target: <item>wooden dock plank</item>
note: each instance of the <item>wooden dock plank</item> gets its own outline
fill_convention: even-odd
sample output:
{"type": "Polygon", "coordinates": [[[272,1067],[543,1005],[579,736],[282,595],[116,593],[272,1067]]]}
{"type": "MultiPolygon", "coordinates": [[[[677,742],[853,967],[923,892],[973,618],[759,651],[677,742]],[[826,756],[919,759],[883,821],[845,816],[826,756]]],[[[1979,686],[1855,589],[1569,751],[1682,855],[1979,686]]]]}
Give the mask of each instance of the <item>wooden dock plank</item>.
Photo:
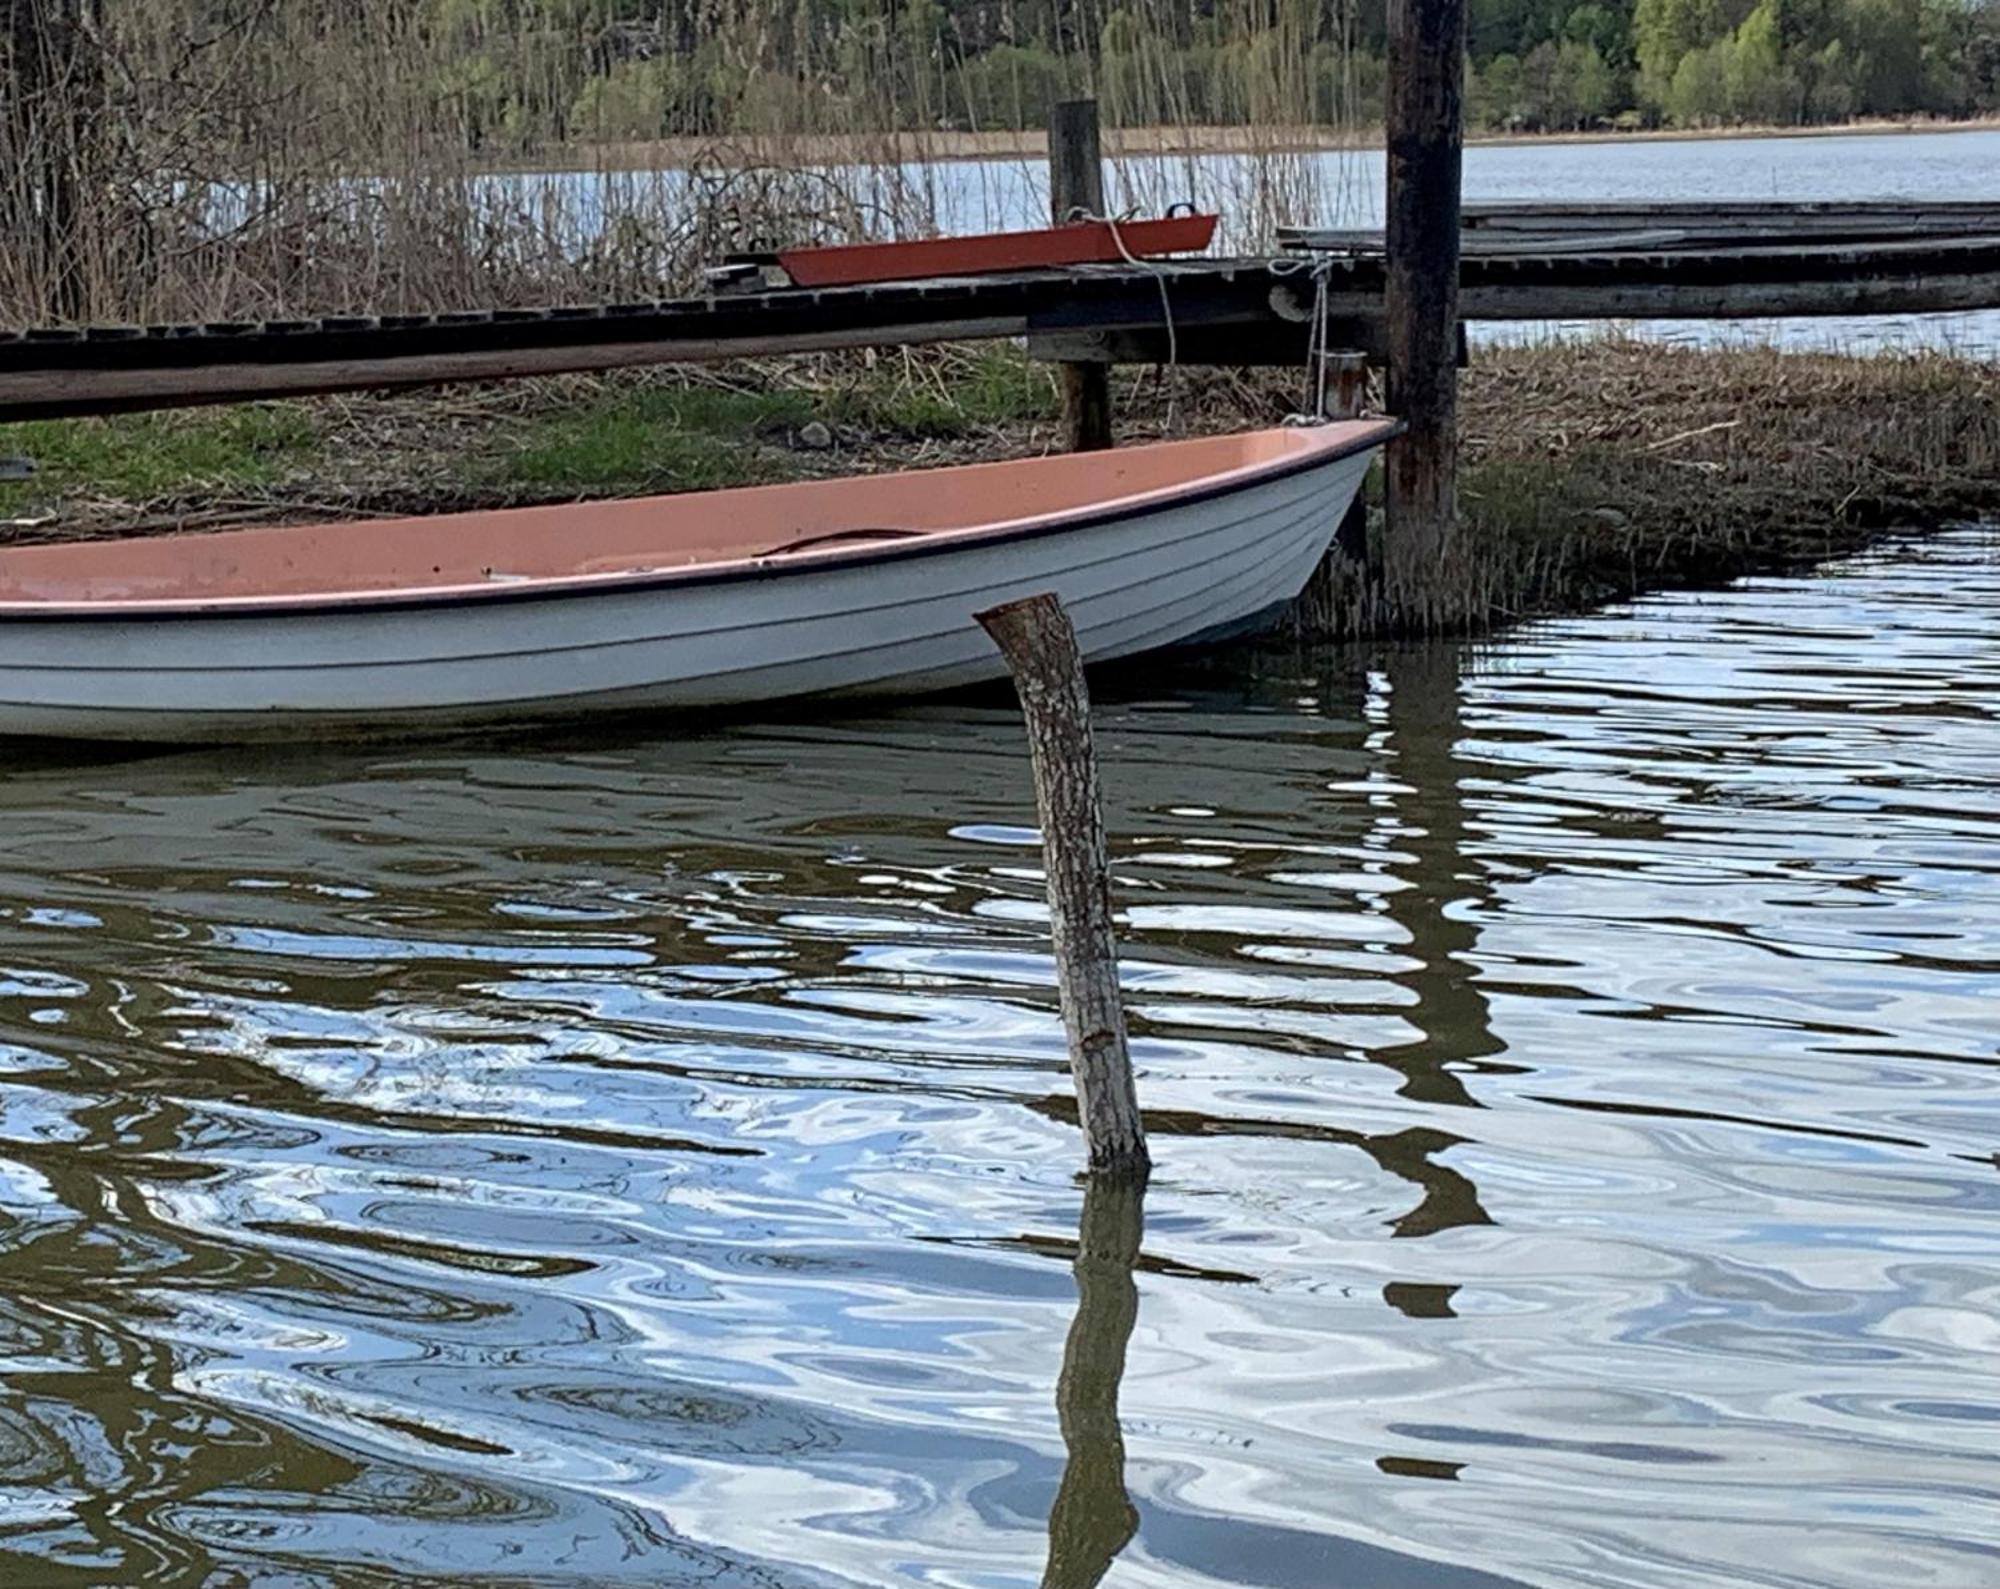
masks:
{"type": "MultiPolygon", "coordinates": [[[[1185,361],[1233,363],[1283,357],[1312,316],[1320,271],[1330,317],[1343,323],[1346,346],[1382,348],[1385,262],[1378,254],[1327,255],[1308,263],[1296,253],[1278,259],[1206,260],[1137,267],[1117,265],[853,288],[735,292],[681,300],[182,326],[56,328],[0,333],[0,422],[363,389],[934,342],[1026,337],[1074,356],[1083,333],[1125,352],[1161,346],[1169,311],[1185,361]]],[[[1530,251],[1468,249],[1461,262],[1459,314],[1466,322],[1906,314],[2000,308],[2000,220],[1991,234],[1853,239],[1802,235],[1781,242],[1744,233],[1724,246],[1689,248],[1641,237],[1640,246],[1530,251]]],[[[1588,219],[1624,224],[1634,210],[1606,205],[1588,219]]],[[[1962,217],[1999,207],[1955,206],[1962,217]]]]}

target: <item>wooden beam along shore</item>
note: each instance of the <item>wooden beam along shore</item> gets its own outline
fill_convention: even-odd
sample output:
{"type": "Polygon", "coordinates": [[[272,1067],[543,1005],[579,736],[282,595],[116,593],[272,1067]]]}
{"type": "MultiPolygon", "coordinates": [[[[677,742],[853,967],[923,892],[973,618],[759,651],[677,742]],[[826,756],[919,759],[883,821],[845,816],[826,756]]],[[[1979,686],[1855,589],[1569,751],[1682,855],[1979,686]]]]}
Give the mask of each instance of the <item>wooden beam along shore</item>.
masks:
{"type": "MultiPolygon", "coordinates": [[[[869,286],[776,290],[634,304],[331,318],[316,321],[38,330],[0,335],[0,422],[375,388],[395,389],[451,382],[926,343],[1024,337],[1043,332],[1158,327],[1164,316],[1156,275],[1120,265],[869,286]]],[[[1271,296],[1287,275],[1264,261],[1208,261],[1175,272],[1170,300],[1178,324],[1252,326],[1286,316],[1271,296]]]]}
{"type": "Polygon", "coordinates": [[[1587,232],[1612,233],[1652,227],[1673,227],[1775,237],[1799,233],[1867,235],[1907,239],[2000,233],[2000,202],[1985,200],[1683,200],[1562,203],[1519,201],[1468,203],[1461,208],[1465,231],[1587,232]]]}
{"type": "MultiPolygon", "coordinates": [[[[1835,243],[1924,243],[1953,238],[2000,237],[2000,201],[1674,201],[1555,204],[1528,201],[1464,205],[1460,248],[1467,253],[1648,252],[1766,248],[1835,243]]],[[[1295,250],[1353,253],[1382,252],[1386,239],[1381,228],[1280,227],[1280,246],[1295,250]]]]}
{"type": "MultiPolygon", "coordinates": [[[[756,291],[663,302],[193,326],[105,327],[0,332],[0,422],[353,390],[921,343],[1025,337],[1044,357],[1078,359],[1078,338],[1096,339],[1097,358],[1162,358],[1169,313],[1183,363],[1302,362],[1321,270],[1337,345],[1380,356],[1385,343],[1385,262],[1378,254],[1328,255],[1107,265],[876,286],[756,291]]],[[[1465,254],[1460,264],[1459,316],[1466,322],[1906,314],[2000,308],[2000,212],[1992,234],[1689,249],[1651,248],[1465,254]]]]}

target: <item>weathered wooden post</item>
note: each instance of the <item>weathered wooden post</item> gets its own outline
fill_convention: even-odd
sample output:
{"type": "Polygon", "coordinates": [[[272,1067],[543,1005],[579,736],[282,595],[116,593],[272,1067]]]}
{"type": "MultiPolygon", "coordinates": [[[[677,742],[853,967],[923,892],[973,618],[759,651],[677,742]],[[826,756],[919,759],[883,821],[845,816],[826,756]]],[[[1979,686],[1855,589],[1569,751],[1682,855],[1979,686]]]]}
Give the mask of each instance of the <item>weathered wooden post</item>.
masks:
{"type": "Polygon", "coordinates": [[[1113,931],[1108,857],[1083,663],[1070,619],[1057,596],[1041,594],[983,611],[975,615],[1005,657],[1015,681],[1027,729],[1042,837],[1046,886],[1062,1013],[1082,1126],[1092,1172],[1143,1173],[1150,1164],[1130,1060],[1113,931]]]}
{"type": "Polygon", "coordinates": [[[1386,309],[1388,350],[1387,407],[1407,428],[1386,450],[1385,618],[1428,628],[1455,618],[1451,558],[1456,521],[1456,406],[1465,0],[1388,0],[1386,309]]]}
{"type": "MultiPolygon", "coordinates": [[[[1062,101],[1052,107],[1048,133],[1048,150],[1052,220],[1060,226],[1079,212],[1094,216],[1106,216],[1098,108],[1095,100],[1062,101]]],[[[1059,364],[1065,434],[1070,451],[1105,450],[1113,445],[1110,403],[1110,366],[1103,361],[1066,361],[1059,364]]]]}

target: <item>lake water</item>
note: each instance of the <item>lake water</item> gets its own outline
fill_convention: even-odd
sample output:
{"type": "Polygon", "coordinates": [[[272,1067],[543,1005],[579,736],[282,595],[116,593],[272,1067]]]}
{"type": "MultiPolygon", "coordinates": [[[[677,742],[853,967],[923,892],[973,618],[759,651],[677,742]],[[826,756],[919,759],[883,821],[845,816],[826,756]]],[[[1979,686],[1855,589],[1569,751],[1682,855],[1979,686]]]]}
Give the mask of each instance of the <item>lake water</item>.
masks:
{"type": "MultiPolygon", "coordinates": [[[[1695,140],[1540,142],[1474,146],[1465,153],[1464,192],[1468,201],[2000,199],[2000,128],[1955,131],[1695,140]]],[[[1256,218],[1280,209],[1296,219],[1337,226],[1380,226],[1383,212],[1384,156],[1378,151],[1304,153],[1267,160],[1221,155],[1134,158],[1113,163],[1110,202],[1154,212],[1183,199],[1223,215],[1219,249],[1257,249],[1256,218]]],[[[834,169],[839,183],[876,216],[915,214],[953,232],[1043,225],[1048,211],[1045,161],[1038,159],[834,169]]],[[[1639,322],[1621,329],[1668,340],[1868,349],[1927,347],[1986,357],[2000,355],[2000,312],[1872,318],[1802,318],[1723,322],[1639,322]]],[[[604,203],[678,216],[690,203],[682,173],[560,176],[586,226],[600,225],[604,203]]],[[[1602,326],[1482,327],[1482,336],[1583,335],[1602,326]]],[[[503,190],[523,213],[538,213],[545,179],[503,190]]],[[[798,195],[809,208],[820,200],[810,183],[798,195]]]]}
{"type": "Polygon", "coordinates": [[[1200,1586],[1492,1589],[1502,1585],[1991,1589],[2000,1556],[2000,540],[1967,530],[1831,569],[1542,625],[1495,643],[1177,663],[1103,683],[1098,714],[1137,1050],[1159,1168],[1144,1204],[1079,1191],[1018,722],[1003,697],[730,730],[313,753],[9,754],[0,817],[0,1583],[1089,1586],[1200,1586]]]}
{"type": "MultiPolygon", "coordinates": [[[[2000,199],[2000,128],[1829,136],[1474,145],[1465,154],[1463,189],[1470,202],[1533,201],[2000,199]]],[[[1118,200],[1154,211],[1182,197],[1219,210],[1226,217],[1260,213],[1259,182],[1306,194],[1304,213],[1328,226],[1381,226],[1385,173],[1381,151],[1305,155],[1282,160],[1272,170],[1245,158],[1215,157],[1131,160],[1120,164],[1118,200]]],[[[1620,328],[1644,336],[1712,344],[1773,342],[1801,348],[1883,349],[1925,347],[1984,357],[2000,356],[2000,311],[1973,314],[1765,319],[1723,323],[1639,322],[1620,328]]],[[[936,189],[945,210],[973,228],[983,214],[1001,217],[1000,225],[1035,225],[1047,211],[1045,172],[1036,164],[992,162],[944,172],[936,189]]],[[[1603,327],[1575,325],[1484,327],[1481,336],[1509,338],[1583,335],[1603,327]]],[[[1240,230],[1223,245],[1255,246],[1240,230]]]]}

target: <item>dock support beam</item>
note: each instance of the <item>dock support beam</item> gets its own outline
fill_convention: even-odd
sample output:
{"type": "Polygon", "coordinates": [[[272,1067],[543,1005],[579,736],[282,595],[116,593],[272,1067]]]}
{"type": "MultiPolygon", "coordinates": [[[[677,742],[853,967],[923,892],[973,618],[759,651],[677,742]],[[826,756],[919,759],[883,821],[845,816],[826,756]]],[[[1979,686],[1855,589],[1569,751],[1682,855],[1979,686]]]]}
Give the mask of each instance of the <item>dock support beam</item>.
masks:
{"type": "MultiPolygon", "coordinates": [[[[1352,499],[1328,549],[1290,609],[1287,624],[1294,638],[1309,643],[1339,638],[1354,628],[1357,605],[1380,578],[1379,546],[1369,535],[1365,484],[1352,499]]],[[[1308,370],[1307,413],[1317,405],[1324,391],[1324,419],[1349,420],[1361,418],[1367,403],[1367,355],[1352,349],[1315,353],[1323,366],[1308,370]]]]}
{"type": "MultiPolygon", "coordinates": [[[[1368,376],[1366,354],[1352,350],[1338,350],[1319,354],[1324,364],[1325,418],[1335,420],[1358,420],[1366,409],[1368,376]]],[[[1337,554],[1358,565],[1373,566],[1367,528],[1366,490],[1357,491],[1337,531],[1330,555],[1337,554]]]]}
{"type": "Polygon", "coordinates": [[[1149,1160],[1129,1052],[1112,920],[1108,855],[1083,661],[1069,616],[1057,596],[1043,593],[983,611],[975,616],[1003,654],[1015,681],[1027,729],[1042,837],[1046,889],[1063,1021],[1091,1172],[1144,1176],[1149,1160]]]}
{"type": "MultiPolygon", "coordinates": [[[[1048,134],[1051,211],[1053,223],[1063,225],[1079,212],[1094,216],[1106,216],[1098,107],[1095,99],[1059,102],[1052,108],[1048,134]]],[[[1066,442],[1070,451],[1105,450],[1113,445],[1110,399],[1110,368],[1108,362],[1068,362],[1059,365],[1066,442]]]]}
{"type": "Polygon", "coordinates": [[[1387,408],[1407,426],[1386,454],[1383,619],[1419,629],[1452,627],[1461,617],[1453,590],[1457,494],[1457,372],[1465,0],[1388,0],[1386,307],[1388,349],[1387,408]]]}

